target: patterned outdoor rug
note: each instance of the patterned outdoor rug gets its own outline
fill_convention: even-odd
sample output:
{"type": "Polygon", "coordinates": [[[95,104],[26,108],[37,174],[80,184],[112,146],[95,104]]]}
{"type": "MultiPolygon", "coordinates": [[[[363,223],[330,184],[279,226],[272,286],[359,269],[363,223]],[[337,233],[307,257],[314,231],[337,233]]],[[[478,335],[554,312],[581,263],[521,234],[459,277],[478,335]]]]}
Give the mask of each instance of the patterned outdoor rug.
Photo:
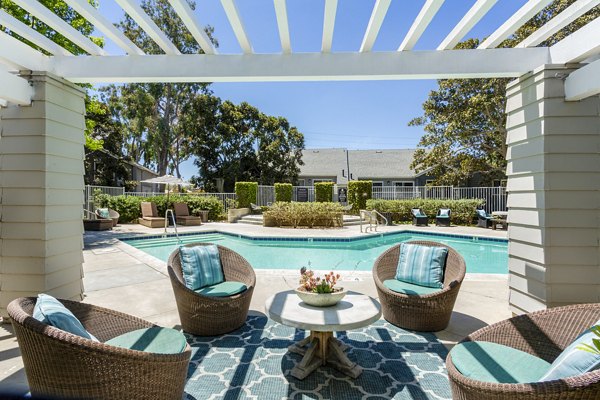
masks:
{"type": "Polygon", "coordinates": [[[233,333],[217,337],[200,337],[186,335],[193,351],[186,388],[187,399],[330,399],[450,399],[451,395],[444,362],[447,351],[434,335],[405,331],[381,320],[364,329],[338,333],[336,337],[351,346],[348,352],[349,358],[363,367],[364,371],[358,379],[353,379],[327,366],[322,366],[302,381],[290,376],[289,372],[301,356],[287,352],[287,347],[306,336],[306,332],[275,323],[262,316],[249,316],[246,325],[233,333]]]}

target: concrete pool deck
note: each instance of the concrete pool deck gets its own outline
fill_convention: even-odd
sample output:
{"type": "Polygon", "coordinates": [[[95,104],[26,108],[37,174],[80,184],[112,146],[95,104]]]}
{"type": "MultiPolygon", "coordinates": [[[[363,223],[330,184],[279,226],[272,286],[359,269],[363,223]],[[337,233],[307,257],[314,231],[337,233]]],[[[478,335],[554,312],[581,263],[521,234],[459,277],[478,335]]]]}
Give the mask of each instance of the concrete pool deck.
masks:
{"type": "MultiPolygon", "coordinates": [[[[179,328],[179,321],[172,289],[166,270],[166,264],[118,240],[121,237],[164,233],[162,228],[151,229],[135,224],[123,224],[111,231],[97,232],[86,232],[84,236],[84,302],[110,308],[140,317],[163,326],[179,328]]],[[[487,325],[510,317],[507,276],[486,274],[468,274],[461,288],[449,327],[445,330],[436,333],[437,337],[449,347],[473,331],[487,325]]],[[[252,236],[331,237],[347,237],[373,235],[360,233],[359,226],[352,226],[339,229],[299,229],[265,228],[254,225],[219,223],[208,223],[197,227],[178,227],[180,233],[189,232],[221,231],[252,236]]],[[[18,346],[10,325],[5,323],[0,325],[0,393],[10,390],[20,393],[29,392],[18,346]]],[[[264,303],[271,294],[297,287],[298,272],[294,270],[256,270],[257,282],[251,305],[251,312],[264,314],[264,303]]],[[[506,232],[474,227],[415,227],[410,224],[390,227],[379,227],[377,233],[381,233],[404,230],[500,238],[506,238],[506,232]]],[[[345,277],[343,287],[378,298],[370,272],[356,271],[345,277]]]]}

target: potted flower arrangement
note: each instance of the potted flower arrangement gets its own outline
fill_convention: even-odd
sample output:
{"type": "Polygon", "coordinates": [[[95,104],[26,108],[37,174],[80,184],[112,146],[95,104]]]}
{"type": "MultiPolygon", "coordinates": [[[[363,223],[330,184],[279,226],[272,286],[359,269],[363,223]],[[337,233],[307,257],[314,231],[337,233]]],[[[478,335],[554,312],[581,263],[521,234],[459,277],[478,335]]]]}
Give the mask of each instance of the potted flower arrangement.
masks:
{"type": "Polygon", "coordinates": [[[315,275],[314,271],[305,269],[307,267],[302,267],[301,271],[300,286],[295,291],[300,298],[307,304],[314,306],[323,307],[332,306],[336,304],[346,295],[346,291],[342,288],[335,287],[341,276],[332,272],[325,274],[323,278],[315,275]]]}

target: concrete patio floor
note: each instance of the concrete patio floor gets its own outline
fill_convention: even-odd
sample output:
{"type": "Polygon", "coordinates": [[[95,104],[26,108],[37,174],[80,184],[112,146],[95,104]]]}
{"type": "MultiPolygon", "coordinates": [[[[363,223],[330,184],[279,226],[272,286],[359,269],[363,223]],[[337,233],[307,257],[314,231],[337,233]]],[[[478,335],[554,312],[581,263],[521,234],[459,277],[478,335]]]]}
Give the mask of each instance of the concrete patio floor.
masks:
{"type": "MultiPolygon", "coordinates": [[[[172,289],[166,270],[166,264],[118,240],[119,237],[162,233],[164,229],[151,229],[135,224],[119,226],[112,231],[100,232],[87,232],[84,236],[84,302],[117,310],[143,318],[159,325],[178,328],[179,321],[172,289]]],[[[468,274],[461,288],[449,327],[445,330],[436,333],[437,337],[449,347],[476,329],[509,317],[507,276],[487,274],[468,274]]],[[[178,232],[205,231],[224,231],[255,236],[349,237],[361,235],[358,225],[339,229],[298,229],[264,228],[260,226],[222,223],[209,223],[199,227],[180,227],[178,232]]],[[[0,393],[11,391],[18,393],[28,393],[28,387],[16,340],[8,323],[0,324],[0,393]]],[[[298,272],[294,270],[256,270],[257,282],[251,305],[251,312],[264,314],[264,301],[274,293],[297,287],[298,272]]],[[[496,231],[473,227],[414,227],[409,224],[391,227],[379,227],[378,233],[403,230],[449,233],[489,237],[506,238],[506,231],[496,231]]],[[[344,275],[343,287],[378,298],[370,272],[355,272],[344,275]]]]}

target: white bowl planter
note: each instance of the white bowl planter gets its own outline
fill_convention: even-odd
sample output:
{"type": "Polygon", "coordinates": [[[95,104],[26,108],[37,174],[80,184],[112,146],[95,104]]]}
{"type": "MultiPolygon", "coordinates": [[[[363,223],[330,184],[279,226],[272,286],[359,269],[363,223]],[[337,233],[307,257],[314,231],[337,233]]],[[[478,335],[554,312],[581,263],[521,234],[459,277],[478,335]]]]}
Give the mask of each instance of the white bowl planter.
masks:
{"type": "Polygon", "coordinates": [[[332,306],[336,304],[343,299],[347,292],[347,291],[340,287],[338,291],[331,293],[320,293],[308,292],[302,289],[298,288],[295,291],[302,301],[309,305],[319,307],[327,307],[332,306]]]}

